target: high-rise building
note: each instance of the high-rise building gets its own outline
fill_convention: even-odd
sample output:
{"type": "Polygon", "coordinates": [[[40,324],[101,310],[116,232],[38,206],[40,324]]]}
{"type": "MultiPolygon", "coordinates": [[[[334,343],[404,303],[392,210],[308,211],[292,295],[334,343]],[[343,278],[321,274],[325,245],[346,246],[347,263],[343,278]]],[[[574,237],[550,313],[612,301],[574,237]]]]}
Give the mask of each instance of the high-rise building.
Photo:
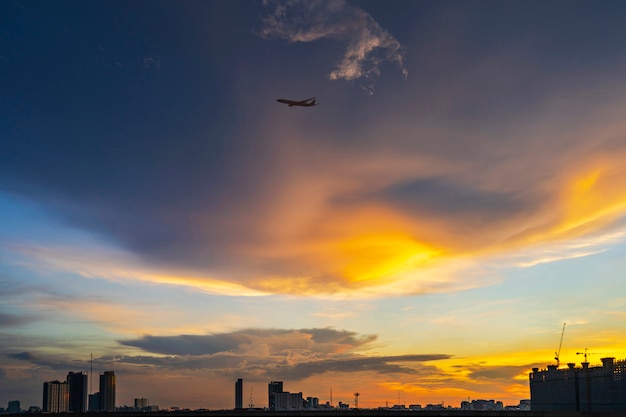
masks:
{"type": "Polygon", "coordinates": [[[62,382],[58,381],[44,382],[43,387],[43,401],[42,408],[44,412],[56,413],[67,412],[69,405],[69,387],[67,382],[62,382]]]}
{"type": "Polygon", "coordinates": [[[113,371],[107,371],[100,374],[100,378],[99,405],[99,411],[106,411],[111,412],[115,411],[115,402],[116,380],[115,375],[113,371]]]}
{"type": "Polygon", "coordinates": [[[68,412],[83,413],[87,411],[88,387],[88,375],[81,373],[70,372],[67,376],[67,382],[69,390],[69,401],[68,412]]]}
{"type": "Polygon", "coordinates": [[[274,394],[283,392],[283,381],[271,381],[268,385],[268,408],[272,411],[276,409],[276,405],[275,398],[274,394]]]}
{"type": "Polygon", "coordinates": [[[236,382],[235,387],[235,409],[242,409],[243,407],[243,381],[240,377],[236,382]]]}

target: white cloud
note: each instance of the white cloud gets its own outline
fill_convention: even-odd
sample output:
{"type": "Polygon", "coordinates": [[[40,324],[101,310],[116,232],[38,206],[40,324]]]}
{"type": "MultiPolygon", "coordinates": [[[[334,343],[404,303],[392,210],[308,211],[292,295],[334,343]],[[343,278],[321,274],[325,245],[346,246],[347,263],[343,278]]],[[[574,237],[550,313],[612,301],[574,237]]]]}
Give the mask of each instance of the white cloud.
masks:
{"type": "Polygon", "coordinates": [[[321,0],[305,1],[295,0],[284,2],[265,0],[263,4],[273,8],[273,12],[265,18],[259,35],[265,38],[286,39],[290,42],[310,42],[326,38],[339,39],[347,44],[343,58],[329,76],[331,80],[344,79],[349,81],[363,78],[370,79],[380,75],[380,64],[384,62],[397,62],[405,78],[409,73],[404,66],[404,54],[402,44],[385,30],[365,11],[342,0],[321,0]]]}

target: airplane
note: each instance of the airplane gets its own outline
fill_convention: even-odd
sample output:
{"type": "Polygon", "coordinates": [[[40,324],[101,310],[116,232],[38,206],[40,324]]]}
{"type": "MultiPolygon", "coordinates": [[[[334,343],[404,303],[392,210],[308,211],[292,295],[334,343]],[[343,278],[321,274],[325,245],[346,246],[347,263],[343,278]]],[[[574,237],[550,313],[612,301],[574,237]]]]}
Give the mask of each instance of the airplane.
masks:
{"type": "Polygon", "coordinates": [[[280,103],[287,104],[290,106],[288,107],[299,106],[308,107],[317,105],[316,102],[315,97],[300,101],[296,101],[285,99],[278,99],[276,100],[280,103]]]}

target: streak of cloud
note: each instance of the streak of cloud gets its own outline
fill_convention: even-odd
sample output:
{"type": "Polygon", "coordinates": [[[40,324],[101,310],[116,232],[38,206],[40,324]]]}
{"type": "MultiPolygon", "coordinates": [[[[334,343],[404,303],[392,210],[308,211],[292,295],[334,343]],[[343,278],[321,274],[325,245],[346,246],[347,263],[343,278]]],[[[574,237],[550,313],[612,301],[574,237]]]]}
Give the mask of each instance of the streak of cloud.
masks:
{"type": "MultiPolygon", "coordinates": [[[[243,376],[249,379],[263,381],[269,378],[283,378],[289,380],[300,380],[316,375],[332,372],[372,372],[382,374],[395,374],[415,375],[421,373],[421,363],[449,359],[451,355],[441,354],[371,355],[358,352],[370,348],[377,337],[373,335],[360,335],[354,332],[329,328],[314,329],[249,329],[213,335],[144,336],[140,338],[118,341],[121,345],[139,348],[147,354],[133,355],[106,355],[94,359],[100,367],[114,367],[119,370],[146,366],[162,369],[175,370],[179,372],[203,370],[227,377],[243,376]]],[[[71,369],[77,364],[56,354],[36,353],[32,351],[22,351],[5,355],[10,358],[48,369],[71,369]]]]}
{"type": "Polygon", "coordinates": [[[521,375],[526,377],[529,370],[533,367],[538,365],[533,363],[533,364],[510,366],[478,366],[470,367],[470,371],[468,375],[469,378],[475,380],[487,380],[485,381],[502,380],[509,381],[521,375]]]}
{"type": "Polygon", "coordinates": [[[14,327],[21,326],[36,320],[34,317],[28,316],[19,315],[11,314],[0,312],[0,328],[7,327],[14,327]]]}
{"type": "MultiPolygon", "coordinates": [[[[309,1],[295,0],[284,2],[265,0],[264,5],[272,7],[274,11],[264,18],[260,36],[269,39],[273,38],[286,39],[290,42],[310,42],[328,38],[336,39],[346,42],[347,46],[341,61],[329,75],[330,80],[344,79],[350,81],[363,78],[370,79],[380,75],[380,65],[384,62],[394,62],[398,64],[404,76],[408,76],[408,72],[404,65],[405,58],[402,44],[385,30],[365,11],[342,0],[319,0],[309,1]]],[[[370,84],[366,89],[372,94],[374,84],[370,84]]]]}
{"type": "Polygon", "coordinates": [[[107,359],[120,363],[156,366],[179,369],[209,369],[226,376],[244,375],[248,378],[282,378],[292,380],[300,380],[311,376],[328,372],[365,372],[415,374],[420,372],[414,368],[414,363],[448,359],[452,356],[445,354],[414,354],[385,356],[369,355],[359,352],[370,348],[377,339],[376,335],[360,335],[354,332],[329,328],[313,329],[247,329],[233,332],[210,335],[144,336],[138,339],[120,340],[119,344],[140,348],[151,356],[127,356],[107,359]]]}
{"type": "Polygon", "coordinates": [[[263,346],[263,351],[272,355],[279,355],[290,349],[303,349],[317,353],[338,353],[363,347],[377,339],[375,335],[364,335],[360,336],[353,332],[325,328],[323,329],[307,329],[293,330],[271,329],[250,329],[212,335],[146,336],[139,339],[119,341],[124,345],[138,347],[146,351],[153,353],[172,355],[189,355],[212,354],[222,352],[233,352],[238,353],[256,351],[259,346],[263,346]]]}

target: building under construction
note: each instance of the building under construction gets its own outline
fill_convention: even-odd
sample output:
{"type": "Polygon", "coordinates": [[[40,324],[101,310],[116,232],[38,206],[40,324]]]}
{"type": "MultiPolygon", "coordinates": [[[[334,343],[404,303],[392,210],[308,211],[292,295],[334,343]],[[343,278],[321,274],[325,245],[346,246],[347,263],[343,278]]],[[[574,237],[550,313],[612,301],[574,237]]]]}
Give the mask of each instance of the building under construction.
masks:
{"type": "Polygon", "coordinates": [[[569,363],[567,368],[558,369],[558,365],[550,365],[545,369],[534,368],[529,375],[531,400],[531,411],[626,411],[626,360],[617,361],[613,358],[602,358],[602,366],[590,367],[587,361],[583,362],[581,367],[576,367],[574,363],[569,363]]]}

